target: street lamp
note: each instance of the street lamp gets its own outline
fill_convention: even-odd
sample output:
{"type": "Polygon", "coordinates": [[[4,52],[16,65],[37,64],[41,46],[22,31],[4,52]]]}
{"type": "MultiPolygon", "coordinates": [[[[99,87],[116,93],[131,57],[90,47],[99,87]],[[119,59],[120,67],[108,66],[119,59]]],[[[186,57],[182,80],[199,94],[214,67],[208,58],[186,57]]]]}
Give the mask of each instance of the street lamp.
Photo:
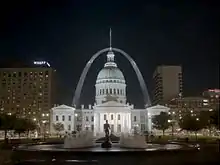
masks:
{"type": "Polygon", "coordinates": [[[45,136],[46,132],[46,120],[44,120],[42,121],[43,125],[43,134],[44,142],[46,138],[45,139],[46,134],[45,136]]]}
{"type": "Polygon", "coordinates": [[[171,120],[168,120],[168,123],[171,123],[172,131],[172,138],[173,140],[174,132],[174,127],[173,122],[175,121],[171,120]]]}

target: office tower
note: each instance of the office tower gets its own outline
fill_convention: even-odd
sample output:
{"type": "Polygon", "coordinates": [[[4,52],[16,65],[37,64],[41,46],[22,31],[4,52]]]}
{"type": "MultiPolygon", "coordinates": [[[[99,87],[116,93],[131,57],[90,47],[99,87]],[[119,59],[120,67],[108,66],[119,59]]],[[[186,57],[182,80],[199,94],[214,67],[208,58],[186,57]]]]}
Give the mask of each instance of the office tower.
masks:
{"type": "Polygon", "coordinates": [[[49,123],[49,111],[54,103],[55,89],[54,84],[55,86],[55,70],[50,67],[49,63],[42,61],[36,61],[31,65],[26,65],[12,66],[0,68],[0,112],[10,114],[8,115],[14,114],[20,117],[28,118],[34,121],[37,125],[42,125],[42,123],[49,123]]]}
{"type": "Polygon", "coordinates": [[[178,97],[182,95],[182,70],[181,66],[158,66],[154,72],[153,77],[153,81],[154,86],[153,93],[153,104],[165,104],[172,99],[178,97]]]}

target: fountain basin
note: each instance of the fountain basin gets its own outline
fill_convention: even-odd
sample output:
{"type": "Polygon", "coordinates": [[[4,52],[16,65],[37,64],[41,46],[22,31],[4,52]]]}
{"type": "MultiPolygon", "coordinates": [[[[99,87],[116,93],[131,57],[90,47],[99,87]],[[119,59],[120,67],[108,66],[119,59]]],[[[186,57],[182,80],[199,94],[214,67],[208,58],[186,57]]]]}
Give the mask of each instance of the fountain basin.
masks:
{"type": "Polygon", "coordinates": [[[120,147],[129,148],[139,148],[143,149],[148,148],[148,146],[146,142],[145,137],[140,135],[136,135],[132,136],[128,134],[122,134],[122,135],[119,142],[120,146],[120,147]]]}
{"type": "Polygon", "coordinates": [[[93,147],[94,145],[94,139],[93,134],[94,133],[86,131],[88,132],[80,132],[76,134],[71,136],[72,135],[67,135],[64,140],[64,144],[63,148],[84,148],[93,147]]]}
{"type": "Polygon", "coordinates": [[[59,164],[69,164],[73,163],[77,161],[85,161],[89,164],[103,164],[107,165],[122,162],[128,165],[133,164],[138,164],[138,162],[144,162],[150,159],[154,160],[158,160],[158,157],[166,158],[170,157],[171,163],[174,159],[173,156],[184,154],[184,158],[187,154],[191,155],[198,151],[195,147],[191,147],[186,145],[178,144],[147,144],[147,147],[143,149],[139,148],[121,148],[119,143],[113,143],[111,148],[101,148],[100,143],[95,143],[93,147],[83,148],[64,148],[64,144],[52,144],[30,145],[21,145],[13,151],[13,156],[12,158],[15,165],[17,162],[27,164],[50,164],[53,162],[59,164]]]}

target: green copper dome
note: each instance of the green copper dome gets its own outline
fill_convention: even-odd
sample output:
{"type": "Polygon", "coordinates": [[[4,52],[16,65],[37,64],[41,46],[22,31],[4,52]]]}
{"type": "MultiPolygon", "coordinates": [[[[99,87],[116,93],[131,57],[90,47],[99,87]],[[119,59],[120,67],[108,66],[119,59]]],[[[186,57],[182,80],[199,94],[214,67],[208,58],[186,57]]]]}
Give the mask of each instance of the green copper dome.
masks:
{"type": "Polygon", "coordinates": [[[99,73],[97,77],[97,80],[104,79],[116,79],[125,80],[123,75],[119,68],[115,67],[104,67],[99,73]]]}
{"type": "Polygon", "coordinates": [[[111,51],[109,51],[107,55],[107,61],[104,66],[104,67],[99,73],[97,77],[97,80],[104,79],[116,79],[125,80],[123,75],[119,68],[118,68],[116,63],[114,61],[114,56],[115,56],[113,52],[111,51]]]}

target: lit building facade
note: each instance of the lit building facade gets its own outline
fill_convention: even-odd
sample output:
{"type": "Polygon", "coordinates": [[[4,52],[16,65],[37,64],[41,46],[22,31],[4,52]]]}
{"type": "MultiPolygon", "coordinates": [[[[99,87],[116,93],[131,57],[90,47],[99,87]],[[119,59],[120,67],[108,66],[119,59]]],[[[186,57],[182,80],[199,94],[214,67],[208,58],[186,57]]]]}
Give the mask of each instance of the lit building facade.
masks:
{"type": "Polygon", "coordinates": [[[55,71],[47,65],[42,64],[42,65],[35,64],[31,67],[9,68],[0,68],[0,112],[8,114],[14,114],[20,117],[27,118],[31,119],[39,125],[43,123],[49,123],[49,116],[50,112],[49,111],[54,103],[55,88],[53,88],[55,81],[55,71]]]}
{"type": "Polygon", "coordinates": [[[181,97],[183,98],[178,98],[172,99],[168,104],[169,109],[170,107],[170,112],[169,112],[174,118],[178,120],[182,118],[185,114],[191,113],[192,116],[196,116],[196,115],[200,114],[201,111],[211,111],[214,109],[211,109],[210,105],[209,100],[202,97],[181,97]]]}
{"type": "Polygon", "coordinates": [[[54,121],[52,122],[54,123],[50,124],[50,132],[51,134],[55,134],[59,133],[64,134],[66,132],[71,132],[75,130],[75,124],[74,126],[75,120],[75,108],[64,105],[58,105],[60,106],[53,107],[50,112],[50,121],[54,121]],[[54,125],[58,124],[56,123],[61,123],[63,126],[63,130],[62,130],[59,132],[56,130],[54,125]]]}
{"type": "Polygon", "coordinates": [[[209,101],[211,108],[215,109],[219,109],[220,97],[220,89],[209,89],[203,92],[203,97],[209,100],[209,101]]]}
{"type": "Polygon", "coordinates": [[[159,104],[165,104],[170,100],[173,98],[175,98],[180,95],[182,95],[183,84],[182,75],[182,70],[181,66],[158,66],[155,71],[153,75],[153,82],[154,86],[153,91],[153,103],[154,105],[159,104]]]}

